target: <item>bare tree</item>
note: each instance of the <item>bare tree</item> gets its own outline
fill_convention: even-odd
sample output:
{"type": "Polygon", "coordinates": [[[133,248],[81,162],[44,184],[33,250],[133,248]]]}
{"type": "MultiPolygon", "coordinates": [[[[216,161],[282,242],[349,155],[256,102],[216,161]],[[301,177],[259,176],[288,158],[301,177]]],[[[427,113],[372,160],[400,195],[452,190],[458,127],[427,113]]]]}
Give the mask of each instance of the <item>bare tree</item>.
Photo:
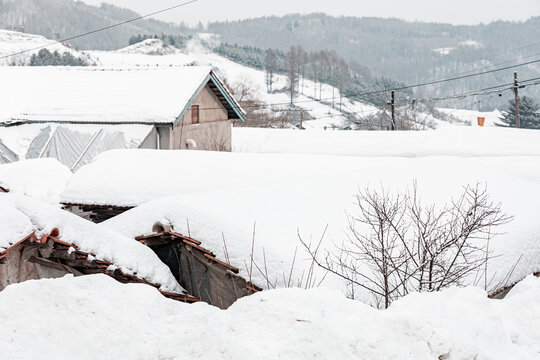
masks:
{"type": "Polygon", "coordinates": [[[320,65],[320,57],[318,52],[314,52],[309,54],[309,59],[311,71],[310,74],[312,79],[314,83],[314,94],[313,98],[317,99],[317,84],[320,80],[320,75],[321,77],[320,70],[321,72],[320,65]]]}
{"type": "Polygon", "coordinates": [[[264,60],[264,66],[266,74],[266,78],[267,92],[270,93],[273,91],[273,81],[274,75],[277,70],[277,56],[275,51],[271,49],[270,49],[266,51],[266,52],[264,60]]]}
{"type": "Polygon", "coordinates": [[[298,45],[296,49],[297,53],[297,58],[298,74],[299,78],[298,82],[299,92],[303,94],[304,94],[304,83],[306,72],[306,68],[309,60],[308,53],[304,50],[302,46],[298,45]]]}
{"type": "Polygon", "coordinates": [[[461,196],[442,207],[438,207],[434,205],[424,206],[418,198],[415,184],[411,193],[393,195],[386,190],[374,191],[368,188],[356,194],[357,214],[348,215],[349,225],[348,241],[321,256],[300,238],[300,240],[318,266],[346,280],[351,289],[350,294],[353,298],[358,288],[366,290],[374,297],[376,306],[387,308],[392,301],[413,291],[438,291],[451,285],[465,285],[475,273],[486,270],[486,265],[490,258],[488,242],[496,233],[493,229],[509,222],[512,218],[503,213],[499,204],[494,203],[490,200],[485,187],[478,185],[465,187],[461,196]]]}
{"type": "Polygon", "coordinates": [[[296,47],[292,45],[286,55],[287,71],[288,86],[290,98],[291,105],[293,105],[294,99],[296,95],[298,82],[299,78],[299,55],[296,47]]]}
{"type": "MultiPolygon", "coordinates": [[[[195,143],[196,148],[201,150],[216,151],[221,151],[230,152],[232,149],[231,137],[229,132],[223,130],[222,125],[215,123],[206,126],[204,130],[203,136],[200,137],[199,144],[195,143]]],[[[189,148],[189,145],[186,141],[186,147],[189,148]]]]}
{"type": "Polygon", "coordinates": [[[349,67],[346,61],[342,59],[339,59],[338,64],[338,84],[337,84],[340,94],[340,105],[339,110],[342,111],[343,100],[343,96],[346,89],[349,85],[351,80],[350,71],[349,67]]]}

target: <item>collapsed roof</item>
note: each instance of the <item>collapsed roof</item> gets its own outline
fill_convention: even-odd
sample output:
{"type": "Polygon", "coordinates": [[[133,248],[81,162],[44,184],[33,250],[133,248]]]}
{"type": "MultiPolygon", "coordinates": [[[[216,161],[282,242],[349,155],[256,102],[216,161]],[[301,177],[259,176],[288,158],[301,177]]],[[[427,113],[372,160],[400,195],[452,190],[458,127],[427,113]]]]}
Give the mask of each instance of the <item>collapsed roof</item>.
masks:
{"type": "Polygon", "coordinates": [[[133,240],[114,231],[98,227],[96,225],[60,209],[20,195],[0,193],[0,256],[17,244],[32,237],[39,239],[51,236],[65,245],[73,246],[75,250],[92,255],[98,261],[109,264],[127,276],[133,276],[158,286],[162,291],[181,294],[183,290],[166,265],[161,262],[151,249],[133,240]]]}

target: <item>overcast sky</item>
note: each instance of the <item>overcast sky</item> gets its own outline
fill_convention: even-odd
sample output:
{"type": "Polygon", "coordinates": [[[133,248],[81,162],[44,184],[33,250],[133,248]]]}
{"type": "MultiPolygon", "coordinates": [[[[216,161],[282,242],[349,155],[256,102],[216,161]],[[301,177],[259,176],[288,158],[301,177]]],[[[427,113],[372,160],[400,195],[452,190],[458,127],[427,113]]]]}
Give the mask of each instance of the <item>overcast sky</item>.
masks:
{"type": "MultiPolygon", "coordinates": [[[[302,13],[323,12],[334,15],[393,17],[409,20],[415,20],[435,22],[445,22],[455,24],[472,24],[487,23],[498,19],[509,20],[524,20],[532,16],[540,16],[540,0],[329,0],[200,0],[195,3],[158,16],[162,20],[177,22],[185,21],[191,24],[219,20],[232,20],[269,15],[282,15],[290,13],[302,13]]],[[[132,9],[142,14],[148,13],[184,2],[189,0],[82,0],[87,3],[96,5],[105,2],[132,9]]]]}

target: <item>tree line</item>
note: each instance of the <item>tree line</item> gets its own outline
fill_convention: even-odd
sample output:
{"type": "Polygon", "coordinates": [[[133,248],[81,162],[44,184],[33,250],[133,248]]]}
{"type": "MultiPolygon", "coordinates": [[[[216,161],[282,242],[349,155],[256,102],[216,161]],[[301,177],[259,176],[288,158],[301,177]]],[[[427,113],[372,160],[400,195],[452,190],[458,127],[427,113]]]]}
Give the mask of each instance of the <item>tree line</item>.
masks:
{"type": "MultiPolygon", "coordinates": [[[[366,93],[400,87],[401,83],[382,77],[374,78],[368,68],[354,61],[348,61],[341,57],[333,50],[328,51],[324,50],[308,52],[301,46],[297,45],[291,47],[285,55],[285,63],[288,82],[287,88],[290,97],[291,105],[299,93],[306,95],[318,100],[328,102],[335,108],[339,105],[341,112],[344,97],[350,97],[360,101],[371,103],[378,106],[383,106],[387,103],[386,94],[364,94],[366,93]],[[332,86],[332,97],[323,96],[323,89],[325,84],[332,86]],[[313,88],[307,93],[305,80],[311,80],[314,84],[313,88]]],[[[273,82],[274,76],[279,70],[279,52],[271,49],[266,51],[264,62],[264,67],[266,74],[266,82],[269,93],[273,91],[273,82]]],[[[401,91],[402,96],[412,95],[412,91],[401,91]]]]}
{"type": "Polygon", "coordinates": [[[90,65],[86,59],[80,57],[76,57],[68,52],[63,52],[62,54],[56,50],[52,52],[46,49],[41,49],[37,54],[33,54],[30,59],[28,65],[31,66],[86,66],[90,65]]]}

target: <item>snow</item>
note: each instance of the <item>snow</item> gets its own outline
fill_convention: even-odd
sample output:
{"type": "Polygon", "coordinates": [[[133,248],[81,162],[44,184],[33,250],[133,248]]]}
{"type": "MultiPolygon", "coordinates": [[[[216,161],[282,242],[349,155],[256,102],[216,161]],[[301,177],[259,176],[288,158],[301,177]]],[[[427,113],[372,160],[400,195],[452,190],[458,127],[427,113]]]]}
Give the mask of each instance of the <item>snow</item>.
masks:
{"type": "Polygon", "coordinates": [[[446,47],[442,48],[437,48],[432,51],[440,55],[445,56],[443,55],[448,55],[456,49],[457,48],[451,47],[446,47]]]}
{"type": "Polygon", "coordinates": [[[492,128],[446,127],[433,131],[400,131],[396,132],[382,131],[303,131],[280,129],[233,128],[233,152],[266,153],[294,153],[340,155],[371,157],[391,156],[400,157],[453,156],[468,157],[491,156],[540,156],[540,132],[517,129],[492,128]]]}
{"type": "Polygon", "coordinates": [[[162,290],[173,292],[181,292],[182,290],[167,266],[163,264],[151,249],[132,239],[105,228],[101,228],[96,225],[77,216],[52,206],[24,196],[13,194],[0,194],[0,247],[1,251],[22,240],[33,232],[39,237],[51,233],[54,228],[59,229],[60,234],[59,239],[77,246],[80,251],[94,254],[97,259],[111,262],[126,274],[135,275],[140,278],[161,286],[162,290]]]}
{"type": "Polygon", "coordinates": [[[459,43],[460,46],[465,47],[471,47],[476,49],[480,49],[484,47],[485,46],[481,43],[477,41],[470,39],[459,43]]]}
{"type": "MultiPolygon", "coordinates": [[[[222,244],[225,236],[231,263],[240,268],[244,276],[249,276],[244,265],[250,260],[254,222],[256,226],[255,260],[259,265],[264,262],[262,251],[266,250],[266,260],[273,279],[279,279],[279,285],[283,287],[282,275],[289,272],[295,249],[302,246],[298,240],[298,229],[305,240],[320,238],[326,226],[325,246],[329,248],[346,239],[347,223],[345,212],[355,214],[354,195],[367,186],[398,191],[410,190],[414,180],[418,181],[419,194],[426,204],[443,204],[458,196],[465,185],[485,184],[493,201],[502,203],[502,210],[515,217],[514,221],[499,229],[501,234],[492,241],[490,248],[500,257],[493,259],[490,271],[495,280],[502,280],[521,256],[519,262],[509,281],[517,281],[529,274],[540,270],[540,226],[535,216],[540,212],[539,132],[525,130],[460,128],[457,132],[438,131],[422,133],[359,133],[374,136],[368,144],[368,137],[345,140],[353,132],[328,132],[329,136],[343,136],[343,148],[335,149],[330,141],[321,140],[325,132],[279,131],[256,130],[263,134],[272,133],[297,134],[305,140],[276,141],[274,153],[242,153],[123,151],[105,153],[75,174],[61,198],[66,202],[140,206],[102,224],[131,238],[152,232],[152,227],[157,221],[172,224],[177,232],[192,236],[223,259],[227,258],[222,244]],[[433,134],[433,137],[415,138],[416,134],[433,134]]],[[[293,278],[298,280],[311,264],[300,250],[293,278]]],[[[326,285],[343,290],[343,284],[329,277],[326,285]]],[[[253,277],[260,286],[267,285],[263,275],[257,272],[253,277]]]]}
{"type": "Polygon", "coordinates": [[[438,108],[437,110],[447,114],[455,117],[461,120],[471,123],[472,126],[475,127],[479,126],[477,119],[479,117],[485,117],[485,122],[484,126],[489,127],[496,126],[496,124],[501,124],[500,120],[503,114],[498,110],[490,111],[486,112],[462,109],[458,109],[438,108]]]}
{"type": "Polygon", "coordinates": [[[4,85],[0,89],[0,98],[5,99],[0,111],[0,120],[7,123],[11,119],[38,122],[145,123],[173,123],[208,76],[210,71],[209,67],[189,67],[112,69],[92,67],[0,67],[0,76],[4,85]],[[21,86],[29,83],[32,86],[21,86]]]}
{"type": "Polygon", "coordinates": [[[227,310],[223,311],[203,303],[190,305],[164,298],[147,286],[139,284],[121,284],[104,275],[77,277],[67,276],[61,279],[32,281],[9,286],[0,295],[2,325],[0,332],[4,352],[17,359],[70,359],[75,356],[81,360],[98,358],[131,359],[179,359],[183,358],[234,359],[300,359],[313,358],[326,359],[419,360],[436,359],[448,353],[452,360],[482,359],[487,360],[517,359],[536,360],[540,351],[540,310],[537,304],[540,293],[540,279],[529,278],[506,300],[489,300],[481,290],[473,288],[459,289],[453,288],[440,293],[414,294],[396,302],[387,310],[376,310],[358,302],[346,299],[339,293],[323,288],[308,290],[286,289],[263,292],[240,300],[227,310]]]}
{"type": "MultiPolygon", "coordinates": [[[[48,39],[42,36],[5,30],[0,30],[0,57],[2,57],[16,53],[46,46],[48,50],[52,52],[57,51],[61,53],[68,52],[77,57],[81,57],[83,54],[64,45],[48,39]]],[[[40,49],[36,49],[25,53],[0,60],[0,66],[12,64],[26,64],[33,54],[38,53],[40,49]]]]}
{"type": "Polygon", "coordinates": [[[171,46],[164,44],[162,40],[158,39],[147,39],[141,42],[140,42],[116,51],[122,53],[142,54],[151,55],[155,55],[157,56],[174,54],[179,52],[179,50],[171,46]]]}
{"type": "Polygon", "coordinates": [[[33,160],[20,161],[12,163],[0,165],[0,186],[8,190],[12,193],[17,193],[33,197],[42,201],[54,204],[59,204],[60,195],[72,175],[71,171],[65,166],[61,164],[55,159],[37,159],[33,160]]]}

